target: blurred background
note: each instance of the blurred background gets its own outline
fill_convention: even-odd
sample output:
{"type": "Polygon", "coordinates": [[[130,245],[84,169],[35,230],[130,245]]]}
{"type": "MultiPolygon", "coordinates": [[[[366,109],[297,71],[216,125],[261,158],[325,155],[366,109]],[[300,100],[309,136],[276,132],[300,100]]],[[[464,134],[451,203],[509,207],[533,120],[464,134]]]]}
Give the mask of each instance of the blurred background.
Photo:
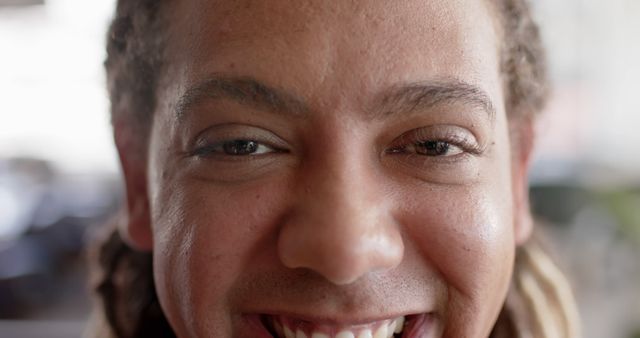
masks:
{"type": "MultiPolygon", "coordinates": [[[[80,335],[90,307],[84,249],[92,234],[121,204],[121,186],[115,152],[112,146],[102,63],[104,56],[104,36],[115,0],[0,0],[0,337],[76,337],[80,335]]],[[[533,209],[553,254],[570,276],[583,320],[583,333],[586,338],[640,338],[640,101],[638,97],[640,73],[640,0],[535,0],[534,8],[549,50],[554,90],[548,113],[540,120],[536,161],[531,176],[533,209]]]]}

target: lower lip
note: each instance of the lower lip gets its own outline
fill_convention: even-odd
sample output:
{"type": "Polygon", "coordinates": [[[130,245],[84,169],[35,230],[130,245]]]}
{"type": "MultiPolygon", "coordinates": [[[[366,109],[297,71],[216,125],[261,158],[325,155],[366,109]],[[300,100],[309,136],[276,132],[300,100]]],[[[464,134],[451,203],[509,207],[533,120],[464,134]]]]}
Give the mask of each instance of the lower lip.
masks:
{"type": "MultiPolygon", "coordinates": [[[[422,314],[418,315],[413,315],[407,316],[404,332],[401,337],[404,338],[419,338],[428,337],[433,331],[433,323],[434,319],[432,314],[422,314]]],[[[243,316],[247,325],[245,327],[247,333],[246,337],[259,338],[274,338],[274,337],[264,324],[264,315],[252,314],[243,316]]],[[[246,335],[242,334],[240,335],[243,337],[246,335]]]]}

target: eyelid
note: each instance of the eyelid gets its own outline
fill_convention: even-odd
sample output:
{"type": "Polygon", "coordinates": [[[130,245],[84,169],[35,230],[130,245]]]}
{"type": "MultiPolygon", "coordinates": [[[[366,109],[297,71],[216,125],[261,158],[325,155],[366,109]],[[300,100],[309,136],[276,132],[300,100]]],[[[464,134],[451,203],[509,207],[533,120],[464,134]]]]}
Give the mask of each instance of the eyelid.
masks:
{"type": "Polygon", "coordinates": [[[413,144],[430,140],[447,142],[462,149],[465,153],[473,155],[481,155],[484,151],[485,147],[479,144],[474,135],[474,134],[462,127],[446,125],[437,125],[413,129],[404,133],[393,142],[391,149],[396,149],[409,144],[413,144]]]}
{"type": "Polygon", "coordinates": [[[236,140],[249,140],[257,142],[261,145],[269,147],[277,151],[287,150],[287,143],[271,131],[255,126],[239,124],[223,124],[210,127],[198,133],[189,143],[190,154],[195,155],[207,148],[210,149],[214,147],[219,146],[224,143],[236,140]]]}
{"type": "Polygon", "coordinates": [[[274,147],[259,141],[250,140],[258,144],[258,151],[262,148],[269,148],[268,151],[264,151],[264,149],[258,152],[240,155],[230,154],[225,153],[224,147],[225,143],[230,142],[241,140],[245,139],[230,139],[228,140],[223,140],[215,143],[204,145],[195,149],[191,155],[203,157],[220,156],[227,156],[239,158],[242,157],[253,157],[262,155],[272,153],[280,152],[280,149],[274,147]]]}

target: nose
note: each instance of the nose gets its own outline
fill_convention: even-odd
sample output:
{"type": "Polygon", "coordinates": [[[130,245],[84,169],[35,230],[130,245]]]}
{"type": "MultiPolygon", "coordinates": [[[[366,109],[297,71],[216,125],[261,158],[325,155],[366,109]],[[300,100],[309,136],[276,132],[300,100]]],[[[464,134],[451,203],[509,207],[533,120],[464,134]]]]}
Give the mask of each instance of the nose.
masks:
{"type": "Polygon", "coordinates": [[[404,247],[400,231],[392,216],[389,203],[374,175],[364,166],[351,161],[329,160],[308,170],[301,181],[295,205],[280,230],[278,241],[278,252],[281,262],[288,268],[302,268],[312,270],[321,275],[334,284],[340,285],[353,283],[370,272],[391,269],[397,266],[403,259],[404,247]]]}

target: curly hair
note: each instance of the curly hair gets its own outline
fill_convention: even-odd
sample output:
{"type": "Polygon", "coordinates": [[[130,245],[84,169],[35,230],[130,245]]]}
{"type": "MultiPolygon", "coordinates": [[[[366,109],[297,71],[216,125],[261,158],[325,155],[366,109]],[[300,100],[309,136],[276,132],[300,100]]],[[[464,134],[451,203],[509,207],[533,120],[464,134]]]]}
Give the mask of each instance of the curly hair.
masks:
{"type": "MultiPolygon", "coordinates": [[[[119,0],[108,34],[106,68],[111,104],[112,124],[125,123],[140,132],[141,140],[146,140],[156,106],[156,93],[165,67],[166,23],[162,10],[169,0],[119,0]]],[[[138,252],[128,247],[120,237],[115,225],[105,229],[105,236],[97,241],[90,256],[92,261],[92,287],[97,296],[96,310],[93,314],[93,325],[86,335],[92,337],[176,337],[160,308],[154,285],[151,254],[138,252]]],[[[533,240],[517,250],[512,284],[505,304],[492,333],[491,337],[574,337],[578,336],[577,315],[569,286],[562,274],[533,240]]],[[[500,61],[505,94],[505,105],[510,121],[532,118],[543,109],[548,95],[547,69],[544,49],[537,26],[533,20],[527,0],[491,0],[499,16],[502,34],[500,61]]]]}
{"type": "Polygon", "coordinates": [[[111,105],[111,120],[114,125],[121,122],[134,126],[136,130],[141,131],[142,141],[146,138],[156,106],[156,93],[162,71],[165,63],[164,52],[166,44],[166,33],[161,9],[169,0],[118,0],[115,16],[110,26],[107,36],[107,57],[104,64],[107,76],[107,84],[111,105]]]}

